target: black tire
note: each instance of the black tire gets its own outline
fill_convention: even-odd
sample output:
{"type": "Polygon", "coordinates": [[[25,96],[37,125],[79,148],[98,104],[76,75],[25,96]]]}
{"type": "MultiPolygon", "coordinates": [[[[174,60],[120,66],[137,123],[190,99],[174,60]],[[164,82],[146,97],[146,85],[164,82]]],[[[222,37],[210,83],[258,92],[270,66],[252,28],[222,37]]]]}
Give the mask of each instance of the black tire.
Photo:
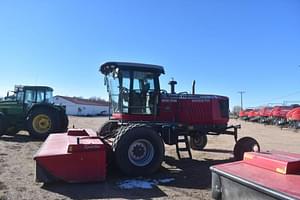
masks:
{"type": "Polygon", "coordinates": [[[196,134],[192,136],[189,139],[190,145],[193,150],[203,150],[204,148],[207,144],[207,135],[205,134],[196,134]]]}
{"type": "Polygon", "coordinates": [[[238,161],[243,160],[244,153],[247,152],[258,152],[260,151],[260,147],[258,143],[254,138],[248,137],[244,137],[240,139],[239,139],[235,145],[234,148],[234,158],[238,161]]]}
{"type": "Polygon", "coordinates": [[[69,121],[68,117],[65,112],[62,112],[61,115],[61,124],[59,132],[66,132],[68,129],[69,121]]]}
{"type": "Polygon", "coordinates": [[[30,111],[27,118],[27,129],[31,137],[35,138],[36,139],[46,139],[49,134],[52,133],[59,132],[61,126],[59,122],[60,117],[59,116],[59,111],[58,113],[55,109],[48,107],[38,107],[30,111]],[[43,118],[40,120],[36,118],[41,117],[43,118]],[[48,125],[43,125],[46,123],[51,123],[48,125]]]}
{"type": "Polygon", "coordinates": [[[7,127],[7,121],[3,113],[0,113],[0,136],[4,134],[5,134],[7,127]]]}
{"type": "Polygon", "coordinates": [[[145,125],[137,124],[133,124],[131,125],[125,126],[118,129],[118,134],[114,141],[112,146],[115,156],[115,160],[117,165],[124,174],[131,176],[144,176],[149,175],[153,173],[159,169],[164,158],[164,153],[165,151],[163,142],[161,138],[156,131],[155,132],[152,128],[145,125]],[[142,158],[135,158],[140,157],[142,158]]]}
{"type": "Polygon", "coordinates": [[[119,122],[114,120],[111,120],[107,121],[98,129],[97,134],[99,136],[106,137],[110,136],[114,136],[116,133],[117,128],[119,127],[118,123],[119,122]]]}
{"type": "Polygon", "coordinates": [[[6,129],[6,134],[9,135],[16,135],[20,130],[18,128],[14,127],[10,127],[6,129]]]}

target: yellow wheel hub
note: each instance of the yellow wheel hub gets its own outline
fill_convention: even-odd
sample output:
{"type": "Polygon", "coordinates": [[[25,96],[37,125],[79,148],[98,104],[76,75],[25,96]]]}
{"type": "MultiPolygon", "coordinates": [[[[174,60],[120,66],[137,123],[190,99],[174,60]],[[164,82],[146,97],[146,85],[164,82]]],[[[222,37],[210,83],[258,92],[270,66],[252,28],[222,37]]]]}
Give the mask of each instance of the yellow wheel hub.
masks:
{"type": "Polygon", "coordinates": [[[39,133],[44,133],[48,132],[51,127],[51,120],[48,115],[42,114],[38,114],[40,115],[35,116],[32,123],[33,127],[34,130],[39,133]]]}

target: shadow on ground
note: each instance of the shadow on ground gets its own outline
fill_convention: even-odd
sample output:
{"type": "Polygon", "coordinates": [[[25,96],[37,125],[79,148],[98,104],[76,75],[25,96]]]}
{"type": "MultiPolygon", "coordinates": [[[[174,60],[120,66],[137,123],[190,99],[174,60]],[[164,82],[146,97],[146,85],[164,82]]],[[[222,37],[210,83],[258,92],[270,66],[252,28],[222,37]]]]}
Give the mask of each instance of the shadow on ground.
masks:
{"type": "Polygon", "coordinates": [[[14,134],[16,135],[4,135],[0,137],[0,140],[8,142],[13,142],[24,143],[31,142],[40,141],[42,140],[38,140],[34,139],[28,135],[18,134],[14,134]]]}
{"type": "Polygon", "coordinates": [[[232,161],[231,159],[221,160],[195,160],[189,159],[177,160],[166,155],[164,166],[155,174],[151,176],[137,178],[140,180],[157,180],[169,178],[174,178],[174,181],[167,183],[155,185],[150,189],[120,189],[119,184],[123,180],[134,179],[121,174],[114,166],[110,167],[108,176],[105,182],[80,184],[71,184],[62,182],[51,184],[45,184],[41,187],[46,190],[66,196],[73,199],[84,199],[107,198],[146,199],[161,197],[167,197],[167,194],[157,186],[160,185],[165,185],[172,189],[180,188],[193,189],[208,189],[211,185],[211,173],[209,169],[212,165],[224,163],[232,161]]]}
{"type": "Polygon", "coordinates": [[[233,151],[232,150],[218,149],[203,149],[200,151],[207,152],[222,153],[233,153],[233,151]]]}

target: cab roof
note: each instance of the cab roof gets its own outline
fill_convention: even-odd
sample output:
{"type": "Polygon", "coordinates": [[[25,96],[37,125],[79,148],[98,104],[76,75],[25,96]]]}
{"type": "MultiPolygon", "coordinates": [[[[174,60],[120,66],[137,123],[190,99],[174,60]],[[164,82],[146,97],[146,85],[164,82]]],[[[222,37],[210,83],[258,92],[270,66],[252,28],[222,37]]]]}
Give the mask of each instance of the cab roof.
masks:
{"type": "Polygon", "coordinates": [[[165,74],[164,69],[162,66],[149,64],[136,63],[126,62],[107,62],[103,64],[102,64],[99,71],[104,74],[106,75],[113,71],[115,68],[119,68],[121,70],[129,70],[144,71],[155,72],[161,74],[165,74]]]}
{"type": "Polygon", "coordinates": [[[21,90],[19,89],[24,90],[40,90],[53,91],[53,88],[46,86],[28,86],[20,85],[16,85],[15,88],[15,90],[21,90]]]}

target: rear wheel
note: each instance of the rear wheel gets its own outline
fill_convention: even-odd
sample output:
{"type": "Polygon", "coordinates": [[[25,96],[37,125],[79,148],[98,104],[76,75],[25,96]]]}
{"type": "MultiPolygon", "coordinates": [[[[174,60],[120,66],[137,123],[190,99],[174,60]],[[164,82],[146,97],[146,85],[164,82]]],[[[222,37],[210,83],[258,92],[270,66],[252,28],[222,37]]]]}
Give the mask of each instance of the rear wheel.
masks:
{"type": "Polygon", "coordinates": [[[60,127],[59,120],[59,115],[57,111],[53,109],[46,107],[38,107],[40,108],[36,108],[29,113],[27,120],[27,128],[31,137],[39,139],[44,139],[50,134],[48,133],[56,132],[58,131],[60,127]]]}
{"type": "Polygon", "coordinates": [[[5,118],[4,114],[0,113],[0,136],[4,134],[7,128],[7,122],[5,118]]]}
{"type": "Polygon", "coordinates": [[[195,150],[203,150],[204,148],[207,144],[207,135],[205,134],[196,134],[190,137],[190,144],[192,149],[195,150]]]}
{"type": "Polygon", "coordinates": [[[164,157],[164,145],[160,137],[157,132],[150,127],[143,125],[135,124],[120,128],[118,134],[113,143],[113,150],[115,154],[116,163],[123,173],[132,176],[139,176],[148,175],[154,173],[160,167],[164,157]]]}
{"type": "Polygon", "coordinates": [[[61,112],[61,127],[60,132],[64,132],[67,131],[69,123],[69,120],[67,115],[64,111],[62,114],[61,112]]]}
{"type": "Polygon", "coordinates": [[[258,143],[254,138],[248,137],[244,137],[240,139],[239,139],[235,145],[234,148],[234,158],[237,160],[242,160],[245,152],[258,152],[260,151],[260,147],[258,143]]]}

